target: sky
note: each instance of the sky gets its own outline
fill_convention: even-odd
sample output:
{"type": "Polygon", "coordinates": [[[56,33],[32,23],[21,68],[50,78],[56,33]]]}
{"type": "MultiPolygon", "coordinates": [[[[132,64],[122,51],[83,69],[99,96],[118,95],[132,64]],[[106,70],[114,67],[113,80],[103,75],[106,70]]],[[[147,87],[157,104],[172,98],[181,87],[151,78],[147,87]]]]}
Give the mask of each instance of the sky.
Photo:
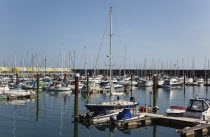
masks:
{"type": "Polygon", "coordinates": [[[208,61],[210,58],[210,0],[114,0],[0,0],[0,66],[6,66],[11,67],[15,66],[20,67],[31,67],[33,63],[39,66],[43,67],[45,55],[47,59],[47,67],[68,67],[70,62],[70,68],[94,68],[99,50],[101,46],[97,68],[108,68],[109,42],[109,25],[107,22],[110,7],[113,7],[112,18],[112,22],[113,34],[112,38],[113,44],[112,43],[113,62],[114,68],[170,68],[201,69],[208,68],[208,61]]]}

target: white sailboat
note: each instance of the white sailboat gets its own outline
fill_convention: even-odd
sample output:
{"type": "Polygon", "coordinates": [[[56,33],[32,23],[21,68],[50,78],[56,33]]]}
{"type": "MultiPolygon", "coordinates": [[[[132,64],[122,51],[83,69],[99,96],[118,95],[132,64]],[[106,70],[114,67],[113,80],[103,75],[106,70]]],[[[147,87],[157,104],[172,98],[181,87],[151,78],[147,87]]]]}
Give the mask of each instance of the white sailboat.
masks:
{"type": "MultiPolygon", "coordinates": [[[[122,109],[126,108],[131,109],[129,108],[134,108],[140,104],[134,100],[136,99],[134,99],[130,101],[122,100],[108,101],[102,102],[99,104],[86,104],[85,107],[90,111],[100,111],[104,109],[108,110],[112,110],[117,108],[118,109],[122,109]]],[[[111,19],[112,15],[112,6],[110,9],[110,55],[108,56],[109,58],[110,74],[110,92],[111,94],[109,95],[115,95],[119,96],[120,95],[124,95],[120,93],[116,93],[114,90],[114,87],[112,79],[112,57],[111,59],[112,55],[112,17],[111,19]]]]}
{"type": "Polygon", "coordinates": [[[110,87],[110,96],[121,96],[125,94],[123,93],[119,93],[121,92],[117,93],[115,92],[115,88],[113,84],[112,68],[112,67],[112,6],[110,9],[110,55],[106,56],[109,57],[109,67],[110,71],[109,69],[110,73],[110,81],[109,79],[110,87]]]}

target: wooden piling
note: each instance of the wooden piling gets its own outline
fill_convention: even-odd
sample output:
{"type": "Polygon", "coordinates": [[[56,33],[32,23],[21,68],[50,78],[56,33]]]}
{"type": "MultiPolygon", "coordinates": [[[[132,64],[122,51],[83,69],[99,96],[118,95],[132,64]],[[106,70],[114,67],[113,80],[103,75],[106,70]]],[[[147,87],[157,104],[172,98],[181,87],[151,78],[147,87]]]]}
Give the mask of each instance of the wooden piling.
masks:
{"type": "Polygon", "coordinates": [[[36,93],[38,98],[39,90],[39,74],[37,74],[37,88],[36,93]]]}
{"type": "Polygon", "coordinates": [[[16,76],[16,85],[18,85],[19,80],[18,76],[19,78],[18,73],[17,71],[16,76]]]}
{"type": "Polygon", "coordinates": [[[66,82],[67,80],[67,74],[64,74],[64,78],[63,82],[66,82]]]}
{"type": "Polygon", "coordinates": [[[75,95],[74,108],[74,121],[77,122],[78,120],[78,101],[79,87],[79,74],[77,74],[79,73],[75,74],[75,95]]]}
{"type": "Polygon", "coordinates": [[[156,107],[156,95],[158,82],[158,77],[155,73],[154,75],[153,78],[153,107],[156,107]]]}
{"type": "Polygon", "coordinates": [[[206,81],[205,85],[208,86],[208,72],[205,77],[206,81]]]}
{"type": "Polygon", "coordinates": [[[184,85],[185,87],[185,82],[186,80],[185,71],[183,75],[184,75],[183,87],[184,85]]]}
{"type": "Polygon", "coordinates": [[[89,73],[87,73],[87,86],[86,84],[87,88],[86,86],[87,93],[89,93],[89,73]]]}
{"type": "MultiPolygon", "coordinates": [[[[132,83],[133,82],[133,74],[131,73],[131,91],[132,91],[133,83],[132,83]]],[[[133,93],[131,92],[131,94],[133,93]]],[[[132,95],[131,95],[132,96],[132,95]]]]}
{"type": "Polygon", "coordinates": [[[74,122],[74,137],[78,137],[78,122],[74,122]]]}

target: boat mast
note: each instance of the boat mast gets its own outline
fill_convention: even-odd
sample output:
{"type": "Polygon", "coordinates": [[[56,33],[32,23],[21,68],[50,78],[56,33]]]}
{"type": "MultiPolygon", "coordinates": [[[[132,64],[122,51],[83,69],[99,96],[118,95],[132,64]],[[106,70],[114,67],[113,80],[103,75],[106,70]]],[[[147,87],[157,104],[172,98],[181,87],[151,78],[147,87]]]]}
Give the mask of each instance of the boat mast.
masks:
{"type": "Polygon", "coordinates": [[[109,67],[110,71],[110,92],[112,88],[112,7],[110,7],[110,49],[109,62],[110,63],[109,65],[110,69],[109,67]]]}
{"type": "Polygon", "coordinates": [[[46,75],[46,65],[47,59],[45,55],[45,57],[45,77],[46,75]]]}

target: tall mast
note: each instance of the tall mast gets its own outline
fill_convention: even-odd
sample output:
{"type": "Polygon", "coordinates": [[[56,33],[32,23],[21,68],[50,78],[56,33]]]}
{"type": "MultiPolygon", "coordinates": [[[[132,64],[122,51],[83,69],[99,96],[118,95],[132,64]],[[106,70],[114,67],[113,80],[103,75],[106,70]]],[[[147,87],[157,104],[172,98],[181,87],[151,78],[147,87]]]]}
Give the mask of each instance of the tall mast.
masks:
{"type": "Polygon", "coordinates": [[[45,77],[46,75],[46,65],[47,59],[45,55],[45,57],[45,77]]]}
{"type": "Polygon", "coordinates": [[[126,45],[125,47],[124,60],[124,77],[126,74],[125,66],[126,62],[126,45]]]}
{"type": "Polygon", "coordinates": [[[112,81],[111,83],[112,77],[112,7],[110,7],[110,50],[109,61],[110,65],[109,63],[110,71],[110,91],[112,88],[112,81]]]}
{"type": "Polygon", "coordinates": [[[85,45],[85,75],[87,78],[87,50],[85,45]]]}

